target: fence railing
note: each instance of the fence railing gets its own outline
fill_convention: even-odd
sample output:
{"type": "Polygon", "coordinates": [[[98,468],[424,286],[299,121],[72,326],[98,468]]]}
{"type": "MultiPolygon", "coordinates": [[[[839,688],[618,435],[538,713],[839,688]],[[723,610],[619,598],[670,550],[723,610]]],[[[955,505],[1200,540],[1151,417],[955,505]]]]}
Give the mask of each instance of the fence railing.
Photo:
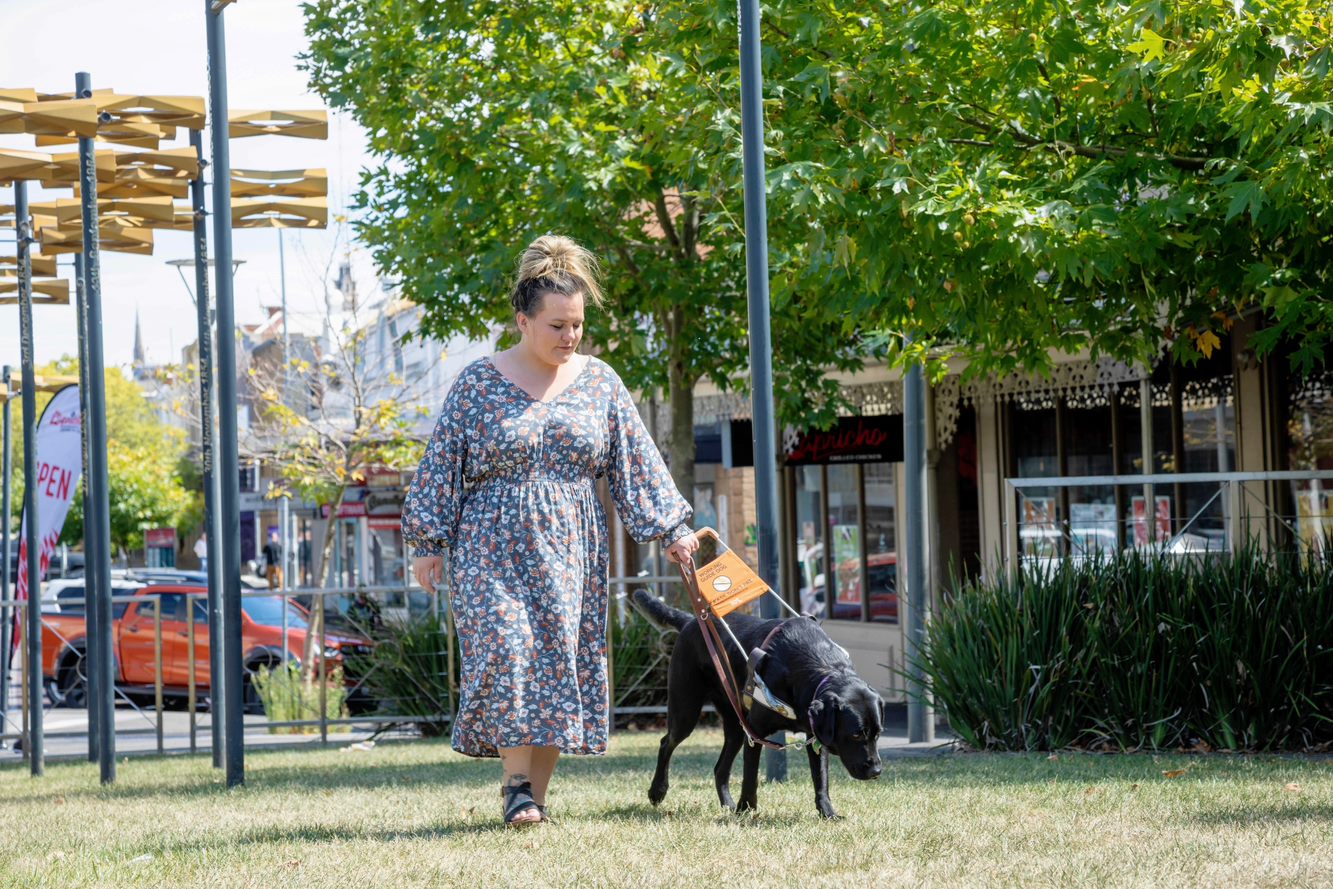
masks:
{"type": "MultiPolygon", "coordinates": [[[[289,731],[310,733],[326,744],[332,731],[349,726],[372,730],[414,726],[423,733],[439,733],[450,724],[457,705],[459,656],[447,596],[412,587],[352,587],[331,589],[243,590],[247,710],[266,719],[247,721],[248,743],[257,741],[255,733],[289,731]],[[275,713],[255,680],[262,665],[270,679],[285,669],[307,683],[306,714],[275,713]],[[397,670],[405,675],[388,682],[386,674],[397,670]],[[376,657],[395,645],[395,657],[376,657]],[[394,698],[388,689],[412,689],[394,698]]],[[[153,593],[112,596],[120,640],[130,631],[124,619],[132,617],[134,653],[117,651],[116,713],[133,715],[130,725],[118,722],[116,736],[152,736],[152,750],[166,752],[168,731],[185,739],[172,746],[194,753],[210,744],[214,685],[209,669],[206,591],[175,588],[153,593]],[[127,653],[134,656],[130,674],[125,672],[127,653]]],[[[646,586],[661,592],[679,589],[680,578],[671,576],[610,577],[608,671],[613,717],[622,720],[665,713],[666,682],[671,636],[637,616],[628,600],[633,589],[646,586]]],[[[46,664],[44,711],[80,712],[88,700],[83,596],[42,601],[43,659],[46,664]]],[[[12,689],[21,691],[0,722],[0,741],[21,741],[28,735],[27,643],[20,645],[12,689]]],[[[87,738],[87,722],[77,728],[58,727],[43,733],[51,741],[87,738]]],[[[0,621],[19,613],[20,626],[25,626],[29,602],[0,601],[0,621]]]]}
{"type": "Polygon", "coordinates": [[[1138,548],[1173,554],[1233,552],[1255,539],[1269,546],[1278,544],[1269,533],[1270,525],[1280,527],[1300,547],[1327,553],[1333,520],[1329,504],[1333,471],[1302,470],[1296,471],[1161,473],[1154,474],[1016,478],[1005,479],[1003,555],[1006,571],[1063,559],[1105,556],[1138,548]],[[1294,486],[1295,514],[1279,514],[1267,492],[1256,491],[1255,486],[1286,482],[1294,486]],[[1075,502],[1074,494],[1080,489],[1104,489],[1090,500],[1075,502]]]}

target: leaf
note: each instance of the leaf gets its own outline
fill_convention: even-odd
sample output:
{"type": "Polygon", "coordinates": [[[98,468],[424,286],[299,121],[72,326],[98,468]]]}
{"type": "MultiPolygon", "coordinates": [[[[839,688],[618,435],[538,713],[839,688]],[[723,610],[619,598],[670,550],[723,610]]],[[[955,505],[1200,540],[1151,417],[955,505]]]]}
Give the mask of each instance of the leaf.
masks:
{"type": "Polygon", "coordinates": [[[1300,784],[1295,782],[1285,784],[1284,790],[1288,792],[1299,793],[1301,792],[1302,788],[1300,784]]]}
{"type": "Polygon", "coordinates": [[[1214,350],[1221,346],[1221,342],[1217,334],[1210,330],[1204,330],[1198,337],[1196,343],[1199,352],[1203,354],[1205,358],[1210,358],[1214,350]]]}
{"type": "Polygon", "coordinates": [[[1143,56],[1145,62],[1151,62],[1164,57],[1165,43],[1165,38],[1146,27],[1140,31],[1140,40],[1126,46],[1126,50],[1143,56]]]}
{"type": "Polygon", "coordinates": [[[1162,774],[1165,778],[1171,779],[1178,778],[1185,775],[1189,771],[1189,767],[1185,768],[1163,771],[1162,774]]]}

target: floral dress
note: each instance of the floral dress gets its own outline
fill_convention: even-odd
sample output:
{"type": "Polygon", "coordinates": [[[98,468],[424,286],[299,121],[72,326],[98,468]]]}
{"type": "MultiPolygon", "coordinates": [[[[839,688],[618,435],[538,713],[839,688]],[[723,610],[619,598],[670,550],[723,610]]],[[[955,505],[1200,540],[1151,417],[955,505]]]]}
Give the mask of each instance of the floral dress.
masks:
{"type": "Polygon", "coordinates": [[[449,553],[451,605],[460,642],[462,669],[459,708],[451,736],[454,749],[471,756],[498,756],[498,747],[541,746],[576,754],[600,754],[606,751],[609,717],[606,666],[608,583],[607,523],[595,482],[605,475],[620,518],[636,542],[660,538],[669,544],[688,532],[692,509],[678,492],[622,381],[606,363],[592,357],[567,388],[546,402],[537,400],[503,375],[487,357],[470,364],[454,383],[405,501],[402,534],[417,556],[449,553]]]}

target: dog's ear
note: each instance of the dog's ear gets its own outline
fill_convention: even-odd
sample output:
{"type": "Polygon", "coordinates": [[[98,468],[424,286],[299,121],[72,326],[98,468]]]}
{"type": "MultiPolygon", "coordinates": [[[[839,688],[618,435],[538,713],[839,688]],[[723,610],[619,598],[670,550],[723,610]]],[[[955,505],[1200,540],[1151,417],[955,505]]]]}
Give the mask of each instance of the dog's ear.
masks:
{"type": "Polygon", "coordinates": [[[826,746],[836,742],[837,699],[831,696],[827,698],[818,698],[812,701],[809,710],[810,720],[817,738],[826,746]]]}
{"type": "Polygon", "coordinates": [[[886,702],[882,697],[877,695],[878,702],[879,718],[881,731],[886,722],[886,702]]]}

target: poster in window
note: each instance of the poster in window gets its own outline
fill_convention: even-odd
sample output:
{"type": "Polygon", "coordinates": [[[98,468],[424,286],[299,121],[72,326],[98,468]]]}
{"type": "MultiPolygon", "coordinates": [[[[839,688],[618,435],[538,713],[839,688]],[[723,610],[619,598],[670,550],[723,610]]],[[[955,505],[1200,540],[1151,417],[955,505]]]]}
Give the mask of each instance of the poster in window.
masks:
{"type": "Polygon", "coordinates": [[[1055,524],[1055,499],[1051,497],[1023,497],[1023,516],[1020,525],[1020,535],[1024,555],[1051,558],[1058,556],[1058,531],[1055,524]]]}
{"type": "Polygon", "coordinates": [[[834,562],[837,572],[837,592],[836,601],[841,604],[859,604],[861,600],[860,567],[861,547],[859,524],[835,524],[832,528],[834,562]]]}
{"type": "MultiPolygon", "coordinates": [[[[1134,544],[1139,547],[1148,544],[1148,531],[1144,497],[1140,495],[1131,498],[1131,509],[1134,544]]],[[[1171,534],[1171,498],[1167,496],[1155,496],[1155,535],[1158,541],[1166,540],[1171,534]]]]}
{"type": "Polygon", "coordinates": [[[1116,548],[1116,508],[1114,503],[1070,503],[1070,528],[1073,551],[1076,555],[1112,555],[1116,548]]]}

